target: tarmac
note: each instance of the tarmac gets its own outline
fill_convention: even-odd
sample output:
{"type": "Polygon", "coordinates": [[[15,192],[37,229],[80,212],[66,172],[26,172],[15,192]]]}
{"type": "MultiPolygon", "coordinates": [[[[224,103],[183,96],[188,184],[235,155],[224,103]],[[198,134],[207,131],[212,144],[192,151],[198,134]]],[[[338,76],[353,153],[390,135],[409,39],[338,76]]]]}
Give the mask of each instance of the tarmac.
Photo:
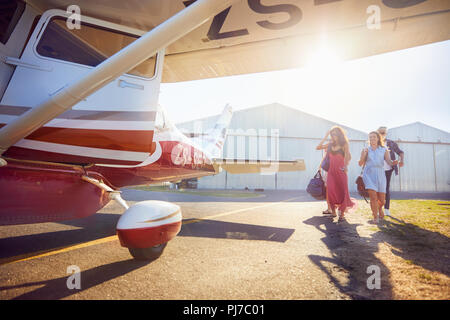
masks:
{"type": "MultiPolygon", "coordinates": [[[[368,290],[366,281],[355,280],[347,263],[337,253],[344,248],[349,237],[362,238],[370,227],[367,223],[351,224],[352,216],[347,217],[350,223],[337,224],[337,220],[321,215],[327,204],[323,201],[316,201],[303,191],[264,191],[256,198],[231,198],[204,196],[167,192],[154,192],[126,189],[122,196],[130,205],[138,201],[154,199],[173,202],[181,206],[183,217],[183,226],[178,236],[169,242],[160,258],[150,263],[133,260],[127,249],[121,247],[114,228],[123,210],[114,200],[96,214],[87,218],[59,223],[48,223],[0,227],[0,299],[64,299],[211,300],[281,300],[326,299],[337,300],[377,298],[376,293],[368,290]]],[[[414,197],[407,194],[396,194],[397,198],[414,197]]],[[[440,199],[449,195],[427,195],[440,199]]]]}

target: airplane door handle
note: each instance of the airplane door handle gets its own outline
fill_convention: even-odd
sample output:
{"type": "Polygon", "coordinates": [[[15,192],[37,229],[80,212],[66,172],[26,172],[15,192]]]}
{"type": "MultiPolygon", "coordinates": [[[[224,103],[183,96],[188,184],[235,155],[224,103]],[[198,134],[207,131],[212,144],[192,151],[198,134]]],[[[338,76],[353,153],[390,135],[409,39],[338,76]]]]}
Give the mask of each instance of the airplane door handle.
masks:
{"type": "Polygon", "coordinates": [[[11,65],[18,66],[45,71],[49,72],[52,71],[52,68],[45,67],[34,64],[24,62],[17,58],[6,56],[3,60],[4,63],[11,65]]]}
{"type": "Polygon", "coordinates": [[[119,84],[118,82],[119,87],[124,88],[131,88],[140,90],[144,90],[144,87],[145,86],[134,83],[123,80],[119,80],[119,84]]]}

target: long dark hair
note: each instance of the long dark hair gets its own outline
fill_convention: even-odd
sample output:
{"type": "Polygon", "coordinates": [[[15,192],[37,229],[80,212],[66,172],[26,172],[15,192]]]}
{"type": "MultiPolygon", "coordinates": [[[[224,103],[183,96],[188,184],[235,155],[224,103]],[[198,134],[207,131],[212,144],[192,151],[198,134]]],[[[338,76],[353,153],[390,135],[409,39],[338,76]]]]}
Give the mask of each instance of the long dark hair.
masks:
{"type": "MultiPolygon", "coordinates": [[[[370,134],[376,134],[378,138],[378,146],[384,147],[384,141],[380,134],[378,133],[380,132],[374,131],[370,132],[369,135],[370,137],[370,134]]],[[[370,144],[370,138],[369,140],[369,146],[370,144]]]]}
{"type": "MultiPolygon", "coordinates": [[[[334,133],[337,135],[338,139],[337,144],[342,147],[342,148],[347,145],[349,144],[348,139],[346,136],[345,132],[341,127],[337,126],[333,126],[330,131],[330,136],[333,132],[334,133]]],[[[334,147],[336,144],[333,139],[331,143],[334,147]]]]}

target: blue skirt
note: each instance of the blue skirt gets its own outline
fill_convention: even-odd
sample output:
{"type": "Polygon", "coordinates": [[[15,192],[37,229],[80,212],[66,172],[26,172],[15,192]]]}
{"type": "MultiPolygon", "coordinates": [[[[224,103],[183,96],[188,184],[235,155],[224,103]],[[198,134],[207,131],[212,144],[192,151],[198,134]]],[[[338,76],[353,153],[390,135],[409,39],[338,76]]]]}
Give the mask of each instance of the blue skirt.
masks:
{"type": "Polygon", "coordinates": [[[362,176],[366,189],[370,189],[375,191],[378,192],[386,193],[386,178],[385,174],[384,169],[383,167],[365,167],[364,169],[363,176],[362,176]]]}

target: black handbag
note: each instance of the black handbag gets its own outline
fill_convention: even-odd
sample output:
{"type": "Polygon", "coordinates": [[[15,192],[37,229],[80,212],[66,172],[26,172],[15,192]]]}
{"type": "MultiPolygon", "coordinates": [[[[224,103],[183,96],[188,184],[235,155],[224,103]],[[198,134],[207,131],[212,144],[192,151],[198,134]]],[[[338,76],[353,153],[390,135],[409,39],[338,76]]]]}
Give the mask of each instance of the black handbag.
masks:
{"type": "MultiPolygon", "coordinates": [[[[357,185],[357,190],[360,196],[362,196],[368,204],[368,202],[366,198],[369,198],[369,194],[366,188],[365,189],[365,184],[363,178],[362,179],[363,170],[362,170],[360,175],[357,178],[355,182],[357,185]]],[[[364,165],[363,168],[364,170],[364,165]]]]}
{"type": "Polygon", "coordinates": [[[321,164],[321,167],[324,171],[328,172],[330,164],[329,152],[328,154],[328,151],[327,153],[321,164]]]}
{"type": "Polygon", "coordinates": [[[367,203],[368,203],[367,199],[365,198],[369,198],[369,194],[365,186],[365,185],[364,181],[362,177],[366,163],[367,159],[367,155],[365,161],[364,159],[364,164],[361,170],[361,172],[359,176],[357,178],[355,182],[357,184],[357,188],[358,194],[364,198],[367,203]]]}
{"type": "Polygon", "coordinates": [[[314,177],[310,181],[307,187],[306,191],[313,197],[318,200],[322,200],[326,199],[326,188],[321,174],[319,170],[314,177]]]}

